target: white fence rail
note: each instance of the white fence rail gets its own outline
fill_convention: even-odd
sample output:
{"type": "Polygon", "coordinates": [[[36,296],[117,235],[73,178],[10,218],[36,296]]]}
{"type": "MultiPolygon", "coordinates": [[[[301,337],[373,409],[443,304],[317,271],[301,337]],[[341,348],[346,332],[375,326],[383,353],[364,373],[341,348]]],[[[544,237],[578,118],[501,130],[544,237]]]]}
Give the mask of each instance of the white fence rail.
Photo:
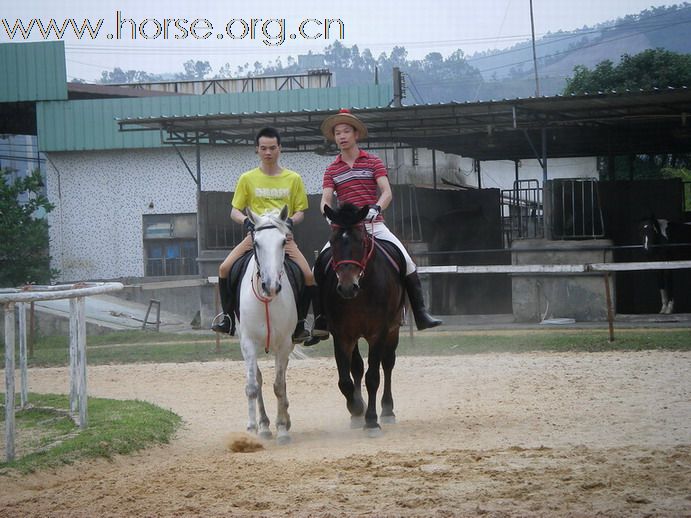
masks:
{"type": "Polygon", "coordinates": [[[83,429],[88,425],[87,394],[85,297],[123,289],[122,283],[77,283],[79,284],[48,286],[31,286],[26,289],[0,289],[0,302],[4,309],[5,361],[5,431],[6,461],[13,461],[15,456],[15,308],[18,313],[19,336],[20,390],[20,407],[25,408],[28,404],[28,380],[26,326],[26,304],[36,301],[62,299],[70,299],[69,351],[70,363],[70,411],[73,417],[78,416],[79,427],[83,429]]]}
{"type": "Polygon", "coordinates": [[[438,273],[465,274],[510,273],[530,274],[563,273],[582,273],[628,271],[671,269],[691,269],[691,261],[668,261],[664,262],[640,262],[602,263],[533,265],[504,265],[440,266],[421,266],[417,269],[419,273],[433,274],[438,273]]]}
{"type": "Polygon", "coordinates": [[[614,342],[614,309],[612,305],[612,299],[610,285],[611,272],[624,271],[691,269],[691,261],[685,260],[683,261],[634,262],[608,263],[596,263],[551,265],[482,265],[460,266],[456,265],[444,266],[418,266],[418,272],[422,274],[437,274],[441,273],[458,274],[487,274],[498,273],[521,274],[562,274],[599,273],[603,275],[607,309],[609,333],[609,341],[614,342]]]}

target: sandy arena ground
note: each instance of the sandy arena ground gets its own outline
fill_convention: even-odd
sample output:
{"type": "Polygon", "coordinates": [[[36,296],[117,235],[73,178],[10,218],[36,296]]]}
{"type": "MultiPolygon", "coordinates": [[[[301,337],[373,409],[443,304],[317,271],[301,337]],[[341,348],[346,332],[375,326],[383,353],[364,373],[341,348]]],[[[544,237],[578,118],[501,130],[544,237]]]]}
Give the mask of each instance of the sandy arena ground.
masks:
{"type": "MultiPolygon", "coordinates": [[[[177,412],[186,422],[174,443],[111,461],[90,462],[27,476],[3,476],[0,480],[0,517],[202,516],[608,516],[691,516],[691,353],[650,351],[637,353],[548,354],[487,354],[438,358],[399,358],[394,373],[395,425],[384,425],[381,438],[368,439],[361,430],[351,430],[344,401],[336,385],[335,365],[332,359],[291,360],[288,377],[293,442],[285,447],[268,441],[257,452],[233,452],[229,445],[241,445],[246,421],[243,365],[236,362],[89,367],[89,391],[92,396],[147,400],[177,412]]],[[[66,369],[35,369],[30,372],[31,392],[68,392],[66,369]]],[[[265,386],[265,398],[273,421],[276,407],[272,389],[265,386]]],[[[265,380],[273,379],[272,362],[262,361],[265,380]]]]}

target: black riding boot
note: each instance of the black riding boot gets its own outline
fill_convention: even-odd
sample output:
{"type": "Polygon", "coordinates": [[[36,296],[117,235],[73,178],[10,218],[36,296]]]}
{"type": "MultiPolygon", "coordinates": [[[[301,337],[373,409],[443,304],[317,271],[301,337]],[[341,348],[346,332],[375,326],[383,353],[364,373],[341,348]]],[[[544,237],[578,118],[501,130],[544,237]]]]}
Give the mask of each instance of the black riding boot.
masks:
{"type": "Polygon", "coordinates": [[[297,310],[298,321],[292,337],[293,343],[301,343],[310,338],[310,333],[305,328],[305,322],[311,300],[309,286],[304,286],[299,298],[297,310]]]}
{"type": "Polygon", "coordinates": [[[329,336],[327,319],[322,306],[319,287],[316,285],[307,287],[310,291],[312,299],[312,304],[313,312],[315,316],[311,336],[303,345],[310,346],[328,338],[329,336]]]}
{"type": "Polygon", "coordinates": [[[417,272],[414,272],[405,277],[405,285],[409,300],[416,324],[418,330],[422,330],[435,327],[443,323],[442,321],[434,318],[428,313],[424,303],[421,284],[417,272]]]}
{"type": "Polygon", "coordinates": [[[221,303],[222,313],[215,317],[211,329],[216,332],[226,334],[234,334],[234,327],[231,322],[231,315],[233,311],[231,300],[231,295],[228,286],[228,279],[219,277],[218,282],[218,287],[221,303]]]}

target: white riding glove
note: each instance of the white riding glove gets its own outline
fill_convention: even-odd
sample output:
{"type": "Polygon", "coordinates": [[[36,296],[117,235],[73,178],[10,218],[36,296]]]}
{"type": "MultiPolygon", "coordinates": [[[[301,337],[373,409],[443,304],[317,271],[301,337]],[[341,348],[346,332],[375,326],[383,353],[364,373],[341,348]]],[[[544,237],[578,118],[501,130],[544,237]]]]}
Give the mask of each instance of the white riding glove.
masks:
{"type": "Polygon", "coordinates": [[[379,215],[381,211],[381,207],[378,205],[370,205],[370,206],[369,210],[365,219],[366,221],[371,222],[379,215]]]}

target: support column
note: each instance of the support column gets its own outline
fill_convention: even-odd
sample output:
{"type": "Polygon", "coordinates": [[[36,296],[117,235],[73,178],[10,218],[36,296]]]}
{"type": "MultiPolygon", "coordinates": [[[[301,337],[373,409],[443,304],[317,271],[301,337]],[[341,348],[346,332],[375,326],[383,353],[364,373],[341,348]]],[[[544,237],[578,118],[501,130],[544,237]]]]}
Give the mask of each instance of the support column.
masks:
{"type": "Polygon", "coordinates": [[[6,462],[14,461],[15,455],[15,381],[14,377],[15,365],[15,361],[14,357],[15,351],[15,323],[14,310],[15,304],[11,302],[4,305],[5,345],[5,430],[6,462]]]}
{"type": "Polygon", "coordinates": [[[22,409],[26,408],[28,404],[28,373],[27,350],[27,337],[26,314],[26,303],[18,302],[17,304],[19,328],[19,351],[20,373],[20,404],[22,409]]]}

